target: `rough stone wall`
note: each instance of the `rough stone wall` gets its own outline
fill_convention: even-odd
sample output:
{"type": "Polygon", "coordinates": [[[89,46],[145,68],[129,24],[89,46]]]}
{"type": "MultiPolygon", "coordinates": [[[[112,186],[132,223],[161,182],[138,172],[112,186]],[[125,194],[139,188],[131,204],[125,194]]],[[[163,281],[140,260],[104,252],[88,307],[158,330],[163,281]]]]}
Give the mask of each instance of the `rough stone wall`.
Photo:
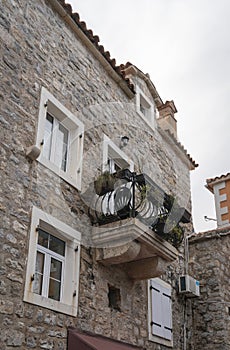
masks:
{"type": "MultiPolygon", "coordinates": [[[[66,349],[67,327],[71,325],[139,345],[143,345],[148,349],[165,349],[160,346],[147,341],[147,282],[130,282],[120,268],[106,268],[93,261],[93,249],[82,247],[79,302],[79,309],[77,318],[57,313],[41,307],[23,302],[24,285],[32,204],[78,230],[85,236],[90,235],[91,228],[84,204],[78,191],[36,161],[31,163],[25,156],[26,148],[35,143],[36,138],[39,103],[41,87],[45,86],[62,104],[84,122],[86,131],[85,135],[83,169],[83,192],[101,168],[101,148],[102,134],[106,133],[118,145],[120,136],[125,132],[130,138],[130,142],[125,151],[134,161],[137,171],[145,171],[167,192],[190,198],[189,177],[187,168],[164,141],[158,131],[153,131],[135,114],[135,102],[130,100],[105,71],[99,63],[46,1],[2,0],[0,4],[0,51],[3,58],[0,63],[1,79],[0,106],[1,140],[1,175],[2,179],[0,211],[1,215],[0,314],[1,331],[0,336],[0,346],[2,350],[15,348],[26,349],[66,349]],[[108,306],[108,283],[121,288],[121,312],[111,310],[108,306]],[[183,179],[180,185],[176,188],[177,179],[183,179]]],[[[174,339],[175,349],[180,349],[182,321],[177,316],[175,326],[174,339]]],[[[175,262],[175,268],[171,266],[165,279],[173,281],[175,288],[179,266],[175,262]]],[[[179,315],[183,307],[174,290],[174,313],[179,315]]]]}
{"type": "Polygon", "coordinates": [[[224,232],[220,230],[203,233],[190,240],[190,246],[189,250],[190,258],[190,274],[200,281],[200,297],[190,301],[189,309],[193,330],[190,334],[189,345],[188,349],[195,350],[208,350],[212,349],[219,350],[230,350],[230,317],[229,313],[230,299],[230,290],[229,286],[230,274],[229,254],[230,240],[229,229],[224,232]]]}

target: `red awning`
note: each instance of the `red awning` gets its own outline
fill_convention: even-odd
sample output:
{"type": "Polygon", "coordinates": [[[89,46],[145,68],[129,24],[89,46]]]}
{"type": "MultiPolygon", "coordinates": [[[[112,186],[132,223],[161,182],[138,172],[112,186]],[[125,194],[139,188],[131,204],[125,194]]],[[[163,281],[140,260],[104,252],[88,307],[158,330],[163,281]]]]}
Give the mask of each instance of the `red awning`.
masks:
{"type": "Polygon", "coordinates": [[[141,348],[134,346],[102,336],[98,335],[90,335],[86,333],[82,333],[75,329],[69,329],[68,336],[68,350],[141,350],[141,348]]]}

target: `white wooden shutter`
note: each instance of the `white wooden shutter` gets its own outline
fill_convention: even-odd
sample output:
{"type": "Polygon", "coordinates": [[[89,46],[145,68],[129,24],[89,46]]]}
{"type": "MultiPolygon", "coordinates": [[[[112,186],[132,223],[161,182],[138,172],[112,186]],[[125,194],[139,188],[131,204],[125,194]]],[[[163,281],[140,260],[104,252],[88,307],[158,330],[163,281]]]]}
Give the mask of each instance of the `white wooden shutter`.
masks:
{"type": "Polygon", "coordinates": [[[171,288],[162,286],[161,288],[162,294],[162,316],[163,320],[162,321],[163,331],[163,335],[165,339],[172,340],[172,319],[171,300],[171,288]]]}
{"type": "Polygon", "coordinates": [[[150,285],[151,293],[151,299],[152,305],[151,309],[152,315],[151,325],[152,329],[152,334],[158,336],[163,337],[163,328],[162,326],[163,322],[162,315],[161,296],[161,286],[156,281],[152,280],[151,281],[150,285]]]}
{"type": "Polygon", "coordinates": [[[151,327],[153,336],[158,336],[168,340],[172,340],[172,321],[171,298],[171,287],[164,285],[157,280],[159,279],[152,279],[150,282],[151,307],[151,327]]]}

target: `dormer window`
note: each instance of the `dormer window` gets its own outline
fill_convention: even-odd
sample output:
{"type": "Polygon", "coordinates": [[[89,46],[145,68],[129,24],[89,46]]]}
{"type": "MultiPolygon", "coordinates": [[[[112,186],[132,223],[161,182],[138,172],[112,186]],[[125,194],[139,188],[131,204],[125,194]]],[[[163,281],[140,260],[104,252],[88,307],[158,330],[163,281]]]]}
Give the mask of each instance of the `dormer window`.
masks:
{"type": "Polygon", "coordinates": [[[154,105],[150,100],[137,85],[136,90],[136,108],[139,115],[153,128],[155,127],[155,112],[154,105]]]}
{"type": "Polygon", "coordinates": [[[140,110],[143,115],[147,118],[151,117],[150,116],[151,110],[151,106],[143,96],[144,95],[140,94],[140,110]]]}

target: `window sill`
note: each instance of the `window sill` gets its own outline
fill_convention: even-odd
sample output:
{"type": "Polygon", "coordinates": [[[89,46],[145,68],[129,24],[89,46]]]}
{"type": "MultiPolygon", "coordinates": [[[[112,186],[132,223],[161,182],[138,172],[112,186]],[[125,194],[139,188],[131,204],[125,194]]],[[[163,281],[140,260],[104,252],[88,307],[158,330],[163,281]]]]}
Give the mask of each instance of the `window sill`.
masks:
{"type": "Polygon", "coordinates": [[[168,340],[157,336],[151,335],[150,334],[149,339],[150,341],[156,343],[169,347],[173,348],[171,347],[173,347],[173,342],[172,340],[168,340]]]}
{"type": "Polygon", "coordinates": [[[40,163],[57,175],[61,178],[67,182],[75,188],[79,190],[81,190],[81,187],[79,181],[76,180],[78,179],[75,179],[67,173],[58,168],[57,166],[45,158],[41,156],[38,158],[38,162],[40,163]]]}
{"type": "Polygon", "coordinates": [[[37,294],[30,292],[26,292],[23,301],[33,304],[49,309],[55,311],[65,314],[73,316],[77,316],[77,307],[73,305],[69,305],[59,301],[53,300],[37,294]]]}
{"type": "Polygon", "coordinates": [[[151,121],[149,121],[143,113],[139,110],[137,110],[137,113],[148,126],[154,131],[155,131],[156,127],[155,128],[155,124],[153,120],[151,121]]]}

